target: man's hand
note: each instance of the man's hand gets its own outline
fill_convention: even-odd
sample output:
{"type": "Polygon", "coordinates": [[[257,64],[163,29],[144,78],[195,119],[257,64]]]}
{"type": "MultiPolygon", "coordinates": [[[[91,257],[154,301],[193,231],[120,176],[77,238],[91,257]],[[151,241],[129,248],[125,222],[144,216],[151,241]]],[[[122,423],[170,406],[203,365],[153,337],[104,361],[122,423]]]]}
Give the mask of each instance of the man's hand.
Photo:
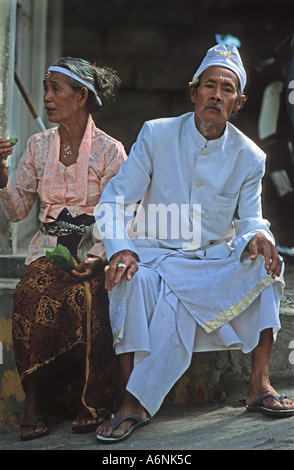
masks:
{"type": "Polygon", "coordinates": [[[282,263],[280,259],[278,251],[274,245],[260,232],[253,237],[248,246],[251,258],[252,261],[256,260],[259,254],[263,255],[265,259],[265,267],[267,274],[271,274],[273,279],[281,275],[282,263]]]}
{"type": "Polygon", "coordinates": [[[122,250],[122,251],[115,253],[111,258],[108,265],[106,270],[105,281],[105,288],[110,291],[111,291],[114,286],[118,284],[124,274],[126,274],[126,279],[129,280],[134,276],[138,269],[137,261],[133,252],[129,250],[122,250]]]}
{"type": "Polygon", "coordinates": [[[88,280],[95,276],[96,271],[99,266],[100,266],[102,262],[101,258],[97,257],[88,257],[81,261],[81,262],[76,268],[76,269],[71,271],[71,276],[78,282],[85,281],[83,280],[88,280]]]}

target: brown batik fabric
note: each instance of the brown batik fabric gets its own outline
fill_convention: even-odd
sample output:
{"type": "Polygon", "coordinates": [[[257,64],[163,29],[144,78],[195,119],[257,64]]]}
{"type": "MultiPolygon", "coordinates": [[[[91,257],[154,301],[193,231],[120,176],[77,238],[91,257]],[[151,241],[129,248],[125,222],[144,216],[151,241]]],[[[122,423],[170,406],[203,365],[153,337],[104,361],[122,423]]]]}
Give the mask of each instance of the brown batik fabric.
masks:
{"type": "MultiPolygon", "coordinates": [[[[68,388],[80,387],[81,401],[91,412],[95,416],[112,412],[116,401],[118,390],[116,363],[108,312],[108,299],[107,292],[104,287],[104,271],[102,266],[96,277],[84,282],[76,282],[65,272],[49,263],[44,258],[40,258],[28,266],[15,291],[13,319],[13,342],[17,368],[22,380],[29,375],[58,363],[58,358],[71,357],[71,361],[78,356],[79,362],[76,367],[67,365],[65,369],[71,372],[66,379],[72,382],[67,384],[68,388]],[[75,349],[78,354],[71,354],[75,349]]],[[[58,374],[53,378],[58,382],[58,374]]],[[[67,374],[61,374],[64,378],[67,374]]]]}

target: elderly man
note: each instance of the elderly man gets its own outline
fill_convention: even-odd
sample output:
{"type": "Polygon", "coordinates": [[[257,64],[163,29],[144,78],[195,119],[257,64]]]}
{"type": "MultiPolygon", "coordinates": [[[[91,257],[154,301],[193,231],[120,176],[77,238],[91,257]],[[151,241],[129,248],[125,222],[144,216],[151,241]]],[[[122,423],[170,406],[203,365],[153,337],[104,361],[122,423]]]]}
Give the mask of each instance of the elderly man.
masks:
{"type": "Polygon", "coordinates": [[[97,439],[102,442],[115,442],[126,438],[137,428],[147,424],[160,407],[166,394],[189,366],[193,352],[239,348],[245,353],[252,351],[252,370],[246,402],[248,411],[260,411],[276,416],[294,415],[294,402],[281,395],[270,385],[268,370],[273,342],[280,327],[279,316],[279,303],[283,286],[282,265],[267,221],[262,218],[261,203],[261,181],[265,167],[265,155],[256,145],[228,121],[232,113],[238,112],[245,102],[244,88],[246,83],[246,74],[238,50],[233,46],[217,45],[208,51],[189,86],[191,102],[196,106],[193,112],[175,118],[159,119],[145,123],[127,160],[106,188],[96,209],[96,219],[104,244],[109,264],[106,269],[106,287],[110,293],[110,314],[116,351],[119,355],[126,386],[123,404],[114,416],[97,429],[97,439]]]}

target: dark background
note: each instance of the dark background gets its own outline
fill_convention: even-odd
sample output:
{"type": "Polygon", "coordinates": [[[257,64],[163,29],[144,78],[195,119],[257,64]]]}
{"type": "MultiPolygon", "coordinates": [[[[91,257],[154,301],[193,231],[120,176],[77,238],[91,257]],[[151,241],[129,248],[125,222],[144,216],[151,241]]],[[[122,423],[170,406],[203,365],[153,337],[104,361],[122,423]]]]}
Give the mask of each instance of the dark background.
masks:
{"type": "MultiPolygon", "coordinates": [[[[232,122],[259,145],[257,125],[264,86],[272,79],[280,78],[285,81],[288,57],[282,57],[286,47],[282,47],[276,56],[282,60],[273,68],[262,69],[261,61],[271,56],[275,48],[294,31],[294,1],[252,0],[145,0],[64,0],[63,23],[63,55],[82,57],[93,62],[102,63],[115,69],[123,81],[115,101],[106,102],[96,121],[100,128],[122,142],[128,152],[145,120],[160,117],[176,116],[193,109],[188,97],[188,84],[207,50],[216,44],[215,34],[230,34],[238,37],[241,42],[240,52],[248,75],[248,84],[246,88],[247,100],[237,119],[232,122]]],[[[265,216],[271,219],[272,224],[282,243],[286,242],[281,234],[285,233],[292,240],[293,199],[285,201],[278,198],[270,184],[265,177],[264,200],[265,216]]],[[[274,159],[280,159],[279,155],[268,155],[268,169],[274,159]]],[[[276,153],[270,148],[266,148],[267,153],[276,153]]]]}

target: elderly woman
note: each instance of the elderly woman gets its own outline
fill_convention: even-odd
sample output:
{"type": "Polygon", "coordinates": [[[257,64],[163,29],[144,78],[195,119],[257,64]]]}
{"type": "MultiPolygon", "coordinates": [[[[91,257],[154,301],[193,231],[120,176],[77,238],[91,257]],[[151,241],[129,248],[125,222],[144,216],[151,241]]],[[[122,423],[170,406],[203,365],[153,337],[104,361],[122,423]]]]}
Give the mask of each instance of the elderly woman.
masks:
{"type": "Polygon", "coordinates": [[[10,181],[6,167],[6,160],[12,151],[12,145],[5,139],[0,139],[0,200],[7,216],[11,221],[16,222],[27,216],[35,201],[39,198],[41,227],[30,243],[26,260],[27,268],[16,289],[13,314],[13,339],[16,362],[26,396],[24,422],[20,424],[19,433],[22,441],[46,435],[49,429],[42,414],[42,399],[50,383],[54,382],[54,386],[50,388],[50,395],[63,403],[68,402],[78,415],[72,425],[75,432],[86,432],[94,428],[106,418],[117,397],[116,365],[108,316],[108,298],[104,286],[103,262],[105,257],[101,243],[94,244],[84,260],[77,261],[77,248],[86,227],[94,223],[93,211],[106,184],[117,172],[126,157],[122,144],[95,127],[92,116],[100,107],[104,97],[114,96],[120,83],[116,73],[109,68],[93,66],[85,60],[67,57],[58,59],[54,65],[49,68],[44,81],[44,104],[50,122],[58,123],[58,127],[39,133],[31,137],[19,164],[15,180],[10,181]],[[76,260],[76,269],[68,273],[45,260],[43,247],[53,248],[58,244],[66,246],[76,260]]]}

